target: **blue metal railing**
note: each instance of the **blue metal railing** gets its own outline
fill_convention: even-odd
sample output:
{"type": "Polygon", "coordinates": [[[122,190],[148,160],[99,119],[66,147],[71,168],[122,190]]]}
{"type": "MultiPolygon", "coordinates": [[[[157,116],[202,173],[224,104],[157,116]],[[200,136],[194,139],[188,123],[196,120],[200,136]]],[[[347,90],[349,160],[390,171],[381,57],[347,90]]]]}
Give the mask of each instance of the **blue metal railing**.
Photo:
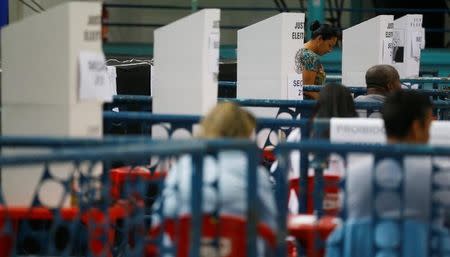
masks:
{"type": "MultiPolygon", "coordinates": [[[[431,96],[436,96],[448,98],[450,95],[450,90],[426,89],[415,89],[424,94],[431,96]]],[[[439,81],[446,83],[450,83],[450,80],[443,78],[432,78],[430,79],[422,78],[420,79],[405,79],[402,81],[414,84],[415,83],[436,83],[439,81]]],[[[347,87],[353,94],[358,95],[363,95],[367,93],[367,88],[365,87],[351,86],[353,87],[347,87]]],[[[232,89],[237,88],[237,82],[229,81],[219,81],[218,85],[221,88],[230,88],[232,89]]],[[[318,92],[324,87],[315,85],[304,85],[303,90],[305,92],[318,92]]],[[[331,81],[340,81],[340,76],[335,76],[331,81]]]]}
{"type": "MultiPolygon", "coordinates": [[[[115,112],[107,111],[103,114],[105,134],[113,134],[114,130],[120,128],[126,135],[135,134],[147,136],[151,135],[155,138],[173,138],[179,129],[187,132],[191,138],[194,136],[194,126],[198,124],[202,117],[197,115],[178,115],[156,114],[141,112],[115,112]],[[127,127],[137,125],[140,129],[132,132],[128,132],[127,127]],[[152,134],[152,129],[161,129],[165,131],[162,135],[161,132],[152,134]]],[[[310,121],[307,119],[283,119],[261,118],[256,118],[256,140],[261,148],[268,146],[274,146],[278,143],[281,132],[285,137],[289,136],[293,129],[300,128],[303,134],[308,134],[310,121]],[[273,132],[275,133],[277,138],[273,138],[268,135],[273,132]]]]}
{"type": "MultiPolygon", "coordinates": [[[[450,205],[444,200],[438,200],[436,193],[448,190],[450,183],[448,179],[443,179],[442,174],[447,172],[445,164],[450,157],[450,147],[441,147],[425,145],[379,145],[357,144],[338,144],[314,140],[305,140],[299,143],[281,143],[276,150],[281,164],[280,171],[287,176],[289,157],[292,151],[299,151],[305,155],[314,155],[313,160],[310,167],[315,169],[315,185],[314,192],[315,214],[320,217],[322,210],[324,183],[323,171],[327,165],[327,157],[331,154],[337,154],[344,157],[343,160],[348,168],[351,161],[358,162],[355,158],[350,159],[347,154],[367,154],[375,156],[373,165],[364,160],[368,170],[363,170],[359,172],[367,172],[372,185],[369,193],[346,192],[350,189],[354,191],[355,179],[349,184],[350,175],[355,177],[355,173],[349,173],[346,167],[342,170],[340,188],[341,217],[344,221],[335,231],[328,243],[329,256],[347,256],[358,252],[367,256],[376,256],[387,251],[398,256],[409,256],[404,250],[413,249],[418,256],[430,256],[433,252],[437,256],[445,256],[450,250],[441,244],[450,240],[449,229],[445,228],[442,222],[446,211],[450,211],[450,205]],[[423,174],[428,174],[429,179],[425,179],[421,188],[407,188],[405,183],[411,165],[407,168],[402,164],[412,157],[417,158],[443,158],[444,166],[437,165],[439,159],[434,159],[430,162],[423,162],[426,170],[418,170],[423,174]],[[421,210],[416,215],[413,209],[406,210],[407,206],[405,195],[410,190],[417,190],[421,192],[430,185],[431,191],[428,198],[425,194],[421,199],[410,199],[407,201],[426,201],[425,205],[430,206],[430,210],[421,210]],[[395,170],[380,170],[380,163],[387,160],[393,161],[399,164],[400,170],[400,180],[393,189],[391,179],[389,185],[384,185],[379,179],[386,172],[392,175],[395,170]],[[395,194],[399,200],[395,216],[379,209],[379,197],[386,193],[395,194]],[[371,210],[368,216],[355,216],[362,207],[360,202],[355,202],[355,197],[371,197],[360,201],[371,202],[371,210]],[[389,244],[381,243],[380,239],[391,235],[396,234],[395,244],[392,240],[389,244]],[[387,230],[381,226],[386,226],[387,222],[398,226],[398,230],[387,230]],[[423,220],[414,216],[421,213],[431,213],[428,219],[423,220]],[[416,235],[407,234],[404,229],[415,229],[416,235]],[[349,218],[347,208],[351,208],[353,214],[349,218]],[[440,181],[436,182],[436,174],[442,175],[440,181]],[[351,203],[347,202],[349,197],[353,199],[351,203]],[[348,252],[351,248],[353,252],[348,252]]],[[[324,231],[316,231],[317,235],[324,231]]],[[[319,251],[321,247],[314,251],[319,251]]]]}
{"type": "MultiPolygon", "coordinates": [[[[276,108],[280,108],[279,112],[288,113],[294,118],[300,113],[306,118],[311,116],[312,112],[316,105],[316,100],[290,100],[268,99],[243,99],[223,98],[219,98],[218,101],[222,101],[233,102],[239,105],[247,107],[257,107],[276,108]],[[291,114],[288,108],[296,108],[296,112],[291,114]]],[[[124,96],[116,97],[115,96],[113,104],[108,104],[108,108],[110,110],[114,107],[120,107],[134,102],[138,105],[144,106],[145,111],[152,106],[152,97],[148,96],[124,96]]],[[[433,103],[433,108],[439,111],[435,114],[440,119],[448,119],[447,115],[450,108],[450,102],[443,100],[435,100],[433,103]]],[[[381,110],[382,106],[382,103],[361,102],[355,102],[355,109],[364,109],[370,111],[374,111],[381,110]]],[[[421,91],[427,92],[431,95],[440,95],[438,96],[448,95],[448,92],[443,91],[425,90],[421,91]]],[[[170,118],[174,121],[178,119],[186,119],[191,120],[195,117],[186,116],[180,117],[175,117],[170,118]]],[[[136,113],[130,113],[128,120],[137,119],[136,113]]],[[[155,116],[151,119],[156,119],[160,116],[155,116]]],[[[361,92],[355,89],[354,92],[361,92]]],[[[124,115],[122,119],[127,119],[124,115]]],[[[128,110],[125,108],[121,110],[128,110]]],[[[114,114],[108,114],[110,116],[114,114]]],[[[142,118],[145,116],[139,116],[142,118]]],[[[197,119],[201,119],[198,116],[197,119]]]]}
{"type": "MultiPolygon", "coordinates": [[[[100,256],[104,255],[142,257],[148,246],[155,244],[158,240],[148,238],[150,229],[148,221],[149,217],[139,204],[132,204],[146,193],[142,186],[142,181],[126,186],[127,198],[131,205],[125,205],[119,214],[111,214],[109,194],[111,184],[107,173],[103,173],[100,178],[102,202],[97,203],[92,200],[86,201],[86,195],[95,195],[87,192],[89,185],[95,184],[94,178],[80,173],[80,187],[83,193],[77,194],[80,198],[79,211],[71,212],[59,206],[55,208],[48,208],[39,201],[33,201],[32,208],[26,209],[20,217],[14,217],[18,212],[13,204],[0,197],[1,229],[2,241],[11,239],[11,245],[6,241],[0,248],[2,256],[15,256],[22,254],[40,254],[56,256],[70,256],[77,254],[88,256],[100,256]],[[57,238],[43,236],[53,233],[57,226],[67,228],[68,238],[59,238],[60,242],[56,243],[57,238]],[[38,225],[39,221],[52,223],[51,227],[43,227],[39,232],[30,227],[31,222],[38,225]],[[93,226],[84,234],[79,234],[85,216],[93,226]],[[87,240],[95,240],[104,247],[102,255],[88,245],[93,242],[87,240]],[[89,218],[90,212],[93,208],[107,220],[100,221],[89,218]],[[117,242],[107,241],[112,228],[121,241],[117,242]],[[9,225],[13,220],[22,220],[18,231],[14,231],[9,225]],[[115,219],[106,214],[119,215],[123,225],[116,227],[115,219]],[[31,247],[41,249],[37,252],[26,252],[20,247],[31,247]],[[69,241],[61,251],[58,245],[62,240],[69,241]],[[91,235],[92,231],[97,231],[95,236],[91,235]],[[17,233],[23,235],[16,238],[17,233]]],[[[16,143],[21,147],[62,147],[57,152],[45,153],[20,153],[0,156],[0,166],[3,172],[13,172],[7,169],[14,167],[24,169],[31,167],[42,166],[44,174],[50,172],[55,164],[65,164],[72,163],[75,168],[67,167],[67,171],[78,172],[82,169],[81,163],[88,164],[89,171],[95,163],[103,163],[104,168],[110,167],[111,162],[121,161],[133,165],[145,165],[145,160],[155,156],[162,159],[169,159],[187,154],[192,156],[192,193],[190,205],[198,208],[191,208],[191,234],[189,242],[176,242],[182,244],[189,244],[190,256],[199,256],[201,247],[202,215],[201,209],[203,196],[202,183],[204,170],[203,159],[206,155],[216,155],[221,151],[240,151],[247,160],[248,167],[242,167],[243,174],[247,174],[245,191],[248,199],[243,205],[248,204],[247,213],[243,215],[247,218],[247,256],[258,256],[256,244],[259,202],[256,186],[258,177],[257,167],[259,152],[254,143],[243,140],[188,141],[152,142],[145,140],[137,141],[133,138],[127,142],[124,138],[117,141],[96,139],[75,139],[30,137],[26,138],[12,137],[0,138],[0,147],[11,147],[16,143]]],[[[50,181],[61,183],[64,181],[45,174],[37,185],[50,181]]],[[[176,248],[164,246],[161,244],[157,246],[161,254],[176,252],[176,248]]],[[[153,211],[153,215],[159,215],[160,219],[164,219],[164,212],[160,209],[153,211]]],[[[38,189],[35,192],[37,199],[46,195],[38,189]]],[[[68,195],[70,189],[66,184],[63,194],[68,195]]],[[[217,182],[212,184],[218,194],[217,182]]],[[[2,185],[0,191],[4,194],[2,185]]]]}

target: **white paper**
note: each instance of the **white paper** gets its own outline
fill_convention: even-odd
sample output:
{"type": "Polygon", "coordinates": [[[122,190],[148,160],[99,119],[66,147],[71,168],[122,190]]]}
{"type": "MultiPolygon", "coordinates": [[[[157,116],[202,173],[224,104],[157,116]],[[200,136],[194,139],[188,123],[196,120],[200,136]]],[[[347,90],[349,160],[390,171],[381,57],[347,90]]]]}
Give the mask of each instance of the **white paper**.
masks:
{"type": "Polygon", "coordinates": [[[117,79],[116,67],[114,66],[107,66],[108,77],[110,82],[110,88],[111,92],[113,95],[117,95],[117,88],[116,77],[117,79]]]}
{"type": "Polygon", "coordinates": [[[396,45],[397,47],[401,46],[405,46],[405,31],[403,30],[394,30],[393,37],[394,48],[396,45]]]}
{"type": "Polygon", "coordinates": [[[420,47],[422,50],[425,49],[425,37],[426,33],[425,35],[425,30],[424,28],[420,28],[420,31],[419,29],[421,36],[421,43],[420,47]]]}
{"type": "Polygon", "coordinates": [[[383,64],[392,64],[393,60],[393,56],[392,58],[393,52],[393,42],[392,38],[387,38],[383,39],[383,64]]]}
{"type": "Polygon", "coordinates": [[[414,31],[413,33],[412,31],[411,46],[411,57],[415,58],[419,58],[420,54],[421,36],[419,32],[418,31],[414,31]]]}
{"type": "Polygon", "coordinates": [[[295,73],[293,74],[289,74],[287,80],[287,99],[290,100],[303,100],[303,84],[302,75],[300,74],[295,73]]]}
{"type": "Polygon", "coordinates": [[[411,43],[411,57],[418,59],[420,58],[420,53],[422,48],[423,50],[425,46],[425,38],[424,29],[422,28],[419,30],[417,30],[412,32],[411,43]]]}
{"type": "Polygon", "coordinates": [[[112,92],[110,84],[110,80],[105,63],[105,58],[103,53],[87,51],[82,51],[79,55],[79,101],[87,100],[92,101],[92,100],[101,101],[112,102],[112,92]]]}
{"type": "Polygon", "coordinates": [[[209,59],[210,57],[209,64],[209,71],[213,73],[218,73],[219,71],[219,58],[220,38],[220,34],[218,33],[211,33],[209,37],[209,59]]]}
{"type": "Polygon", "coordinates": [[[150,82],[150,90],[152,96],[153,94],[156,81],[155,70],[154,65],[151,65],[150,70],[151,68],[151,72],[150,77],[151,75],[150,82]]]}

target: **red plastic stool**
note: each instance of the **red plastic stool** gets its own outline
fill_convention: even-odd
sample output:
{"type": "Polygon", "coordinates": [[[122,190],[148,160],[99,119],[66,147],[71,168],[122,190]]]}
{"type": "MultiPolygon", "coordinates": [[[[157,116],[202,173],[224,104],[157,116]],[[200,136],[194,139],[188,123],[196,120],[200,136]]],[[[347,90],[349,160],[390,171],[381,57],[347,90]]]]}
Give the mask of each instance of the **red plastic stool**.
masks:
{"type": "MultiPolygon", "coordinates": [[[[209,244],[216,236],[220,237],[219,257],[246,257],[246,220],[240,217],[229,215],[223,215],[218,219],[208,215],[203,215],[202,226],[201,252],[215,253],[215,249],[209,244]]],[[[174,244],[177,244],[177,257],[187,257],[189,254],[189,247],[191,227],[191,216],[183,216],[176,220],[166,220],[164,224],[164,229],[174,244]]],[[[267,225],[260,223],[257,227],[258,235],[266,241],[269,247],[275,247],[276,241],[276,237],[273,231],[267,225]]],[[[160,256],[157,249],[151,245],[146,247],[146,257],[160,256]]],[[[154,237],[160,233],[160,227],[150,230],[150,237],[154,237]]]]}
{"type": "MultiPolygon", "coordinates": [[[[340,176],[336,175],[324,175],[324,191],[323,206],[324,214],[327,215],[335,216],[338,214],[340,206],[339,205],[339,188],[340,176]]],[[[307,207],[306,214],[312,214],[314,209],[314,176],[308,176],[308,185],[306,195],[307,193],[307,207]]],[[[289,190],[294,189],[298,197],[299,191],[299,182],[300,178],[296,178],[289,181],[289,190]]]]}
{"type": "MultiPolygon", "coordinates": [[[[53,213],[48,209],[44,207],[35,207],[31,208],[21,207],[8,207],[0,206],[0,229],[2,232],[8,219],[11,223],[12,229],[9,234],[3,232],[0,236],[0,256],[10,256],[12,252],[14,244],[14,241],[17,235],[19,222],[23,220],[46,220],[50,221],[53,220],[53,213]]],[[[97,209],[92,209],[82,214],[80,220],[87,225],[88,231],[88,238],[89,242],[88,247],[94,256],[111,256],[110,247],[114,242],[115,232],[111,227],[106,231],[104,230],[105,214],[97,209]],[[107,241],[105,246],[101,239],[106,235],[107,241]],[[108,251],[106,255],[104,255],[105,251],[108,251]]],[[[117,205],[109,208],[108,213],[111,224],[114,224],[117,220],[126,216],[127,212],[125,207],[117,205]]],[[[60,210],[61,218],[68,221],[76,219],[79,215],[79,208],[65,208],[60,210]]]]}
{"type": "Polygon", "coordinates": [[[319,249],[318,248],[316,242],[321,242],[317,240],[320,240],[324,243],[328,237],[337,225],[338,221],[337,217],[329,216],[325,216],[318,220],[316,219],[314,215],[293,215],[288,218],[288,230],[290,235],[293,236],[300,241],[300,243],[308,257],[320,257],[324,256],[325,251],[324,250],[325,245],[319,249]]]}
{"type": "Polygon", "coordinates": [[[122,194],[125,182],[138,180],[151,181],[157,181],[165,178],[168,172],[164,171],[159,171],[151,172],[147,168],[143,167],[135,167],[133,168],[129,167],[122,167],[114,169],[110,170],[111,188],[111,195],[113,199],[117,200],[121,198],[121,192],[122,194]]]}

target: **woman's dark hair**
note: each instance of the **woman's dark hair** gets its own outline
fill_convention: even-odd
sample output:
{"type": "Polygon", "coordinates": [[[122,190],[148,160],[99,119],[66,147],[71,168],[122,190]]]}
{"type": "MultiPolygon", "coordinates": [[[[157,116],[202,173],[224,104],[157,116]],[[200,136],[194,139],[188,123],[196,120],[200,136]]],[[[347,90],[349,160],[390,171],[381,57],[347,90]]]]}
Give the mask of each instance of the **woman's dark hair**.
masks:
{"type": "Polygon", "coordinates": [[[344,86],[340,84],[336,83],[330,83],[325,86],[321,89],[319,99],[317,104],[315,118],[321,118],[344,117],[357,117],[357,113],[354,104],[353,98],[350,91],[344,86]]]}
{"type": "Polygon", "coordinates": [[[328,126],[315,119],[325,119],[327,120],[334,117],[343,118],[352,117],[356,117],[358,116],[355,108],[353,98],[350,91],[344,86],[340,84],[336,83],[329,83],[322,88],[320,92],[319,99],[315,108],[315,112],[311,118],[309,127],[310,131],[311,138],[329,138],[329,130],[328,126]]]}
{"type": "Polygon", "coordinates": [[[412,90],[401,90],[390,94],[386,99],[382,109],[382,116],[384,120],[386,133],[387,137],[393,137],[401,139],[405,138],[410,131],[414,120],[418,120],[423,125],[425,125],[425,121],[427,117],[427,114],[432,107],[432,103],[429,97],[419,92],[412,90]]]}
{"type": "Polygon", "coordinates": [[[340,34],[338,30],[338,29],[335,28],[328,24],[322,24],[318,21],[316,20],[310,25],[310,29],[312,34],[312,39],[316,39],[319,36],[321,36],[323,40],[328,40],[335,37],[338,38],[340,34]]]}

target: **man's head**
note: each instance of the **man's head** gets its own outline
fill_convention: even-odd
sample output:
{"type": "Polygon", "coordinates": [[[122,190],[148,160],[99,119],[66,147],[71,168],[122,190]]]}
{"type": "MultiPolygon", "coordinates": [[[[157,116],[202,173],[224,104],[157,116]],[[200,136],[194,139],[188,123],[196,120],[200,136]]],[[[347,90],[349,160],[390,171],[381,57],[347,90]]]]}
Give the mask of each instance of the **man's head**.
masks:
{"type": "Polygon", "coordinates": [[[375,65],[368,69],[365,76],[366,84],[368,89],[368,93],[387,94],[387,93],[396,91],[401,89],[400,77],[397,71],[393,66],[387,65],[375,65]]]}
{"type": "Polygon", "coordinates": [[[401,90],[395,92],[388,96],[383,106],[382,113],[385,125],[386,134],[389,142],[393,143],[397,142],[402,143],[415,143],[424,144],[428,142],[429,136],[429,131],[432,120],[432,104],[429,97],[416,91],[409,90],[405,91],[401,90]]]}

